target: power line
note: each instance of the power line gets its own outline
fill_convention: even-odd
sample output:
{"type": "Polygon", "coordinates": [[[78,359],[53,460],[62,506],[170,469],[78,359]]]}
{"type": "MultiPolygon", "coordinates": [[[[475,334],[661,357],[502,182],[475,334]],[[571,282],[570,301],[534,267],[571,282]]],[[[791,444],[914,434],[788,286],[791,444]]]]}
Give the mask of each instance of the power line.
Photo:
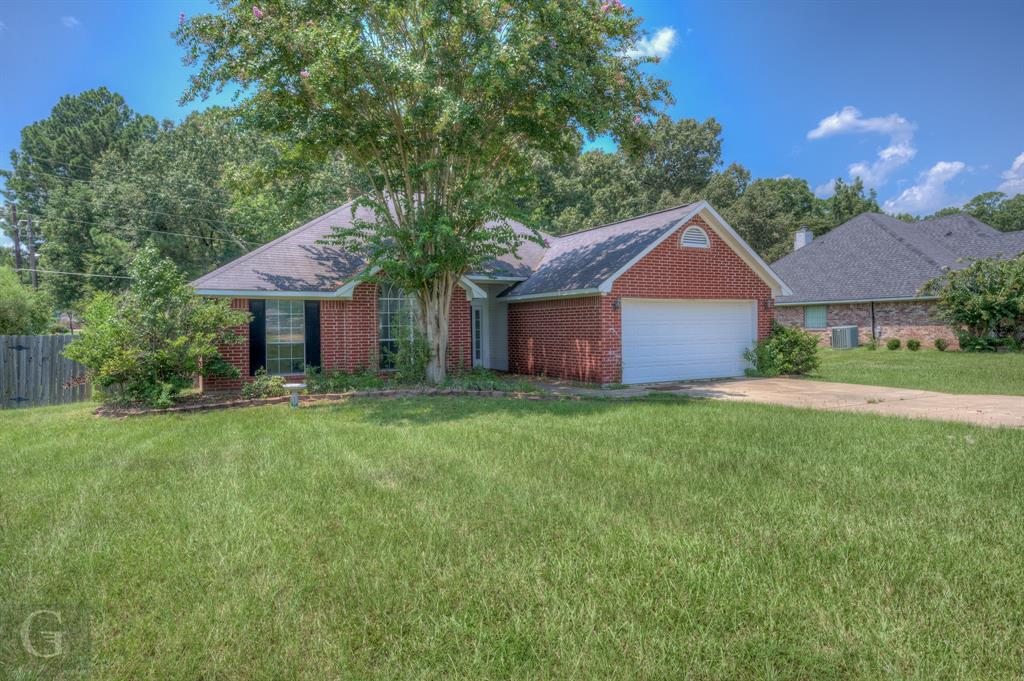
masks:
{"type": "MultiPolygon", "coordinates": [[[[253,246],[259,246],[263,243],[250,241],[244,239],[201,235],[184,233],[140,227],[128,222],[125,226],[135,230],[204,240],[209,241],[222,241],[237,244],[241,244],[253,246]]],[[[51,221],[64,221],[94,227],[102,227],[98,223],[62,217],[54,218],[49,218],[32,214],[28,214],[28,216],[37,220],[51,221]]]]}
{"type": "MultiPolygon", "coordinates": [[[[99,181],[97,178],[92,177],[85,179],[66,176],[30,167],[27,172],[29,175],[36,174],[45,175],[59,180],[77,182],[88,184],[92,184],[99,181]]],[[[203,203],[226,210],[231,210],[230,206],[226,204],[208,199],[199,198],[195,198],[190,200],[203,203]]],[[[131,176],[127,173],[123,171],[110,173],[115,176],[133,181],[138,181],[141,179],[153,179],[151,178],[137,175],[131,176]]],[[[14,173],[17,169],[10,169],[0,168],[0,172],[14,173]]],[[[176,198],[182,198],[171,194],[164,193],[160,195],[176,198]]],[[[189,186],[207,188],[203,184],[192,184],[189,186]]],[[[45,157],[34,157],[33,158],[41,158],[46,161],[45,157]]],[[[63,163],[56,160],[55,163],[63,163]]]]}
{"type": "MultiPolygon", "coordinates": [[[[79,182],[93,186],[100,180],[86,180],[75,178],[66,177],[43,171],[32,171],[44,175],[50,176],[65,181],[79,182]]],[[[217,224],[234,227],[241,229],[245,227],[236,223],[190,215],[187,219],[197,220],[213,224],[217,224]]],[[[145,208],[141,209],[152,214],[176,218],[182,217],[181,215],[145,208]]],[[[190,199],[167,193],[158,195],[165,198],[173,198],[185,202],[191,201],[198,202],[205,201],[202,199],[190,199]]],[[[224,210],[231,210],[228,206],[217,203],[207,202],[224,210]]],[[[156,195],[142,191],[143,194],[152,197],[156,195]]],[[[0,169],[9,172],[13,172],[6,169],[0,169]]]]}
{"type": "MultiPolygon", "coordinates": [[[[42,269],[33,270],[40,273],[64,275],[70,276],[93,277],[125,279],[133,279],[129,276],[119,275],[112,275],[93,273],[86,273],[48,270],[42,269]]],[[[27,268],[15,268],[15,272],[22,271],[31,271],[27,268]]]]}

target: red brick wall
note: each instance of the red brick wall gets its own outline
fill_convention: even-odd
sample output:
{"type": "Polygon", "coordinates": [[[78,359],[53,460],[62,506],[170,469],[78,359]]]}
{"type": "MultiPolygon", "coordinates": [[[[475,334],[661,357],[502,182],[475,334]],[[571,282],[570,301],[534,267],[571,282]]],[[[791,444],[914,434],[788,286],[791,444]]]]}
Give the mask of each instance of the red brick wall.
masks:
{"type": "Polygon", "coordinates": [[[509,308],[509,367],[512,372],[545,375],[597,383],[614,383],[621,380],[621,312],[615,308],[615,301],[623,297],[689,299],[737,299],[758,301],[758,335],[761,339],[770,333],[774,311],[771,290],[730,247],[711,230],[701,218],[696,217],[686,225],[695,224],[705,228],[711,242],[708,249],[683,248],[679,244],[681,228],[616,280],[609,295],[511,304],[509,308]]]}
{"type": "MultiPolygon", "coordinates": [[[[242,342],[238,344],[222,345],[218,348],[221,355],[227,362],[239,370],[240,375],[244,376],[248,374],[249,360],[249,327],[247,323],[233,328],[236,334],[242,338],[242,342]]],[[[209,378],[201,377],[199,385],[202,392],[224,390],[237,390],[241,388],[242,378],[225,378],[215,377],[209,378]]],[[[248,311],[248,299],[232,299],[230,304],[232,309],[248,311]]]]}
{"type": "MultiPolygon", "coordinates": [[[[320,300],[321,362],[324,370],[352,372],[378,366],[378,321],[377,288],[372,282],[356,286],[351,300],[320,300]]],[[[470,316],[470,304],[460,286],[454,293],[449,313],[449,340],[447,354],[447,367],[451,369],[472,366],[470,316]]],[[[235,330],[245,339],[243,344],[221,346],[220,351],[227,361],[238,369],[241,375],[240,379],[202,379],[201,386],[203,391],[240,389],[242,382],[249,379],[249,361],[248,324],[235,330]]],[[[232,299],[232,308],[248,310],[248,299],[232,299]]]]}
{"type": "MultiPolygon", "coordinates": [[[[911,339],[920,340],[925,347],[933,348],[935,339],[944,338],[952,349],[958,349],[959,345],[953,330],[936,317],[934,303],[930,301],[906,301],[902,302],[875,302],[875,327],[880,342],[884,342],[890,338],[897,338],[904,342],[911,339]]],[[[872,337],[871,303],[849,303],[827,305],[826,330],[807,330],[820,338],[819,344],[828,348],[831,342],[831,328],[837,326],[858,326],[858,333],[861,344],[867,343],[872,337]]],[[[781,323],[803,328],[803,306],[786,306],[777,309],[777,317],[781,323]]]]}
{"type": "Polygon", "coordinates": [[[509,370],[515,373],[551,376],[574,380],[601,383],[614,382],[618,364],[608,353],[602,328],[608,320],[607,297],[591,296],[512,304],[508,308],[508,336],[509,370]]]}

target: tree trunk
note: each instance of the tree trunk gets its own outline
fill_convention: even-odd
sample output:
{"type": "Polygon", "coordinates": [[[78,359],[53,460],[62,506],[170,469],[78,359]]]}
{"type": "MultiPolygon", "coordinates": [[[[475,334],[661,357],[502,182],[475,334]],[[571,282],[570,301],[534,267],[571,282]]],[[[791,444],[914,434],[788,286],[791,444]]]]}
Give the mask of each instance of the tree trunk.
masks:
{"type": "Polygon", "coordinates": [[[429,349],[429,357],[426,369],[427,382],[437,385],[445,381],[446,375],[446,360],[449,325],[449,314],[451,301],[458,277],[452,274],[445,274],[436,278],[425,288],[418,292],[417,299],[419,306],[417,317],[417,325],[429,349]]]}

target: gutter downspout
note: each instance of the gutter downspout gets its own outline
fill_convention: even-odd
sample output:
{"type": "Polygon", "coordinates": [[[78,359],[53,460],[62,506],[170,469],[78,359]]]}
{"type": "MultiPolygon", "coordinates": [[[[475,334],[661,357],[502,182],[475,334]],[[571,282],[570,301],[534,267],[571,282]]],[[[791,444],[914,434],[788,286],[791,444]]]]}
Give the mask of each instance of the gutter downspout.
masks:
{"type": "Polygon", "coordinates": [[[873,340],[877,340],[876,331],[875,303],[872,300],[870,303],[871,325],[871,336],[873,340]]]}

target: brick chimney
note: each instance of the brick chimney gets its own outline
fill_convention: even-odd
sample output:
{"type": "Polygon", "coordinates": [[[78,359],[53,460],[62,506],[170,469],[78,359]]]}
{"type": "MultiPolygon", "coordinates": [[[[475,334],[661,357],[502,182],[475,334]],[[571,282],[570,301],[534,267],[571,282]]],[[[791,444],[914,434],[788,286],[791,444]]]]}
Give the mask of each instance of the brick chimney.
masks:
{"type": "Polygon", "coordinates": [[[802,225],[796,232],[794,238],[794,251],[798,250],[808,244],[813,240],[814,236],[810,229],[806,225],[802,225]]]}

